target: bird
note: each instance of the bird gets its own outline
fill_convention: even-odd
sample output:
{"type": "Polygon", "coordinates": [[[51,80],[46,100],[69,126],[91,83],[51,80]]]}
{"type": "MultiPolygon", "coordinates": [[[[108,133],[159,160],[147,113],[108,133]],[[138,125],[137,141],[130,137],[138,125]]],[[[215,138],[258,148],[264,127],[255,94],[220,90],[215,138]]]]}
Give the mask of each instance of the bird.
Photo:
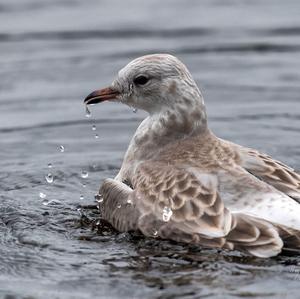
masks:
{"type": "Polygon", "coordinates": [[[90,93],[83,101],[86,106],[108,101],[118,102],[145,111],[149,114],[140,124],[130,142],[119,171],[115,178],[105,178],[98,193],[102,197],[100,206],[101,216],[120,232],[138,231],[147,237],[172,240],[177,242],[227,250],[236,250],[255,257],[266,258],[280,254],[283,249],[300,250],[300,175],[292,168],[264,153],[219,138],[209,129],[206,108],[202,94],[187,67],[175,56],[168,54],[149,54],[135,59],[122,68],[110,86],[90,93]]]}

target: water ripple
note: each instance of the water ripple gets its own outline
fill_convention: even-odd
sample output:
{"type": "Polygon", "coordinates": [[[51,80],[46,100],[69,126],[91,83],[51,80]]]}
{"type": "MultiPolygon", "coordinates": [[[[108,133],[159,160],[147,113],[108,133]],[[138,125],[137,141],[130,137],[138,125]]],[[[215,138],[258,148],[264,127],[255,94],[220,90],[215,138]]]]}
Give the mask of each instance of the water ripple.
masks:
{"type": "Polygon", "coordinates": [[[16,34],[10,34],[0,33],[0,41],[8,42],[7,41],[21,42],[27,40],[60,40],[103,39],[123,39],[147,37],[148,38],[170,38],[179,37],[186,38],[190,37],[214,35],[216,33],[214,29],[206,28],[194,28],[163,29],[156,30],[154,29],[150,30],[144,29],[136,30],[138,29],[127,29],[105,30],[100,30],[56,31],[33,32],[29,32],[16,34]]]}

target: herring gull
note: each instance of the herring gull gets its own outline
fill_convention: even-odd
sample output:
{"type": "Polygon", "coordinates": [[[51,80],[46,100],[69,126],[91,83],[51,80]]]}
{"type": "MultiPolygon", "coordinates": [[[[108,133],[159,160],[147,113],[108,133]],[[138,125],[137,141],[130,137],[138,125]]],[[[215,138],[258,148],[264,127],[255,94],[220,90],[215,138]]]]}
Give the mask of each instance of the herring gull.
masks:
{"type": "Polygon", "coordinates": [[[270,257],[279,254],[283,248],[300,249],[300,175],[291,168],[263,153],[221,139],[215,136],[208,127],[206,109],[202,95],[186,66],[174,56],[166,54],[154,54],[137,58],[121,69],[110,87],[92,92],[84,101],[86,105],[99,103],[105,101],[117,101],[138,109],[142,109],[149,113],[148,117],[142,121],[131,140],[119,173],[114,179],[105,179],[99,192],[103,197],[100,207],[103,218],[121,232],[139,230],[146,236],[197,244],[210,247],[239,250],[258,257],[270,257]]]}

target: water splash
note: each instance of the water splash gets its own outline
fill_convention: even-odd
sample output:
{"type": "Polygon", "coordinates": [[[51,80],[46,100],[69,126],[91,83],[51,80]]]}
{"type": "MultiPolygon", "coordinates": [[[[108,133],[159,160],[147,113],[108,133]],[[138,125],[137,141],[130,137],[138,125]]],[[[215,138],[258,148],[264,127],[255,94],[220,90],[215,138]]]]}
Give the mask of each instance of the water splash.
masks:
{"type": "Polygon", "coordinates": [[[168,222],[170,219],[173,213],[171,209],[172,208],[170,208],[166,206],[165,206],[163,210],[163,215],[162,217],[164,222],[168,222]]]}
{"type": "Polygon", "coordinates": [[[45,177],[46,181],[51,184],[52,182],[53,184],[54,179],[53,175],[50,173],[48,173],[45,177]]]}
{"type": "Polygon", "coordinates": [[[95,194],[94,199],[95,197],[95,201],[99,203],[103,202],[103,196],[100,194],[95,194]]]}
{"type": "Polygon", "coordinates": [[[45,199],[47,195],[45,193],[41,192],[40,191],[39,196],[41,199],[45,199]]]}
{"type": "Polygon", "coordinates": [[[60,145],[59,148],[60,152],[64,153],[63,152],[65,151],[65,147],[62,145],[60,145]]]}
{"type": "Polygon", "coordinates": [[[89,175],[87,171],[82,171],[81,173],[81,177],[84,178],[88,178],[89,175]]]}
{"type": "Polygon", "coordinates": [[[42,203],[44,206],[53,205],[61,204],[61,201],[59,200],[54,199],[50,200],[44,200],[42,203]]]}

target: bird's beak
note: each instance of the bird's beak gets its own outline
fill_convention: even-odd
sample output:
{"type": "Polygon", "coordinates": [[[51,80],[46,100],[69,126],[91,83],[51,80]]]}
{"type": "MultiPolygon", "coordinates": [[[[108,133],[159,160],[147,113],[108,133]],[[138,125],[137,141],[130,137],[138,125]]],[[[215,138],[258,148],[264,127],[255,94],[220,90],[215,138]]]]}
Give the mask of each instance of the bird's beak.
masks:
{"type": "Polygon", "coordinates": [[[100,103],[107,100],[112,100],[117,98],[120,94],[121,93],[112,87],[108,87],[106,88],[102,88],[104,89],[94,91],[87,96],[84,101],[85,104],[87,105],[100,103]]]}

